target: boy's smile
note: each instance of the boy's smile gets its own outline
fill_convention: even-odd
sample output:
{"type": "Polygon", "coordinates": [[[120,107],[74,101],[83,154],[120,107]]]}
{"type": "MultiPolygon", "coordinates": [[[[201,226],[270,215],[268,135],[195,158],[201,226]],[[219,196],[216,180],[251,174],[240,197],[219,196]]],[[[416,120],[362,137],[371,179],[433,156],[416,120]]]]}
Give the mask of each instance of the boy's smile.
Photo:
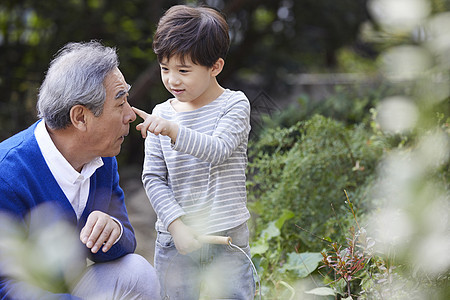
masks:
{"type": "Polygon", "coordinates": [[[171,89],[172,94],[176,96],[179,95],[181,95],[182,94],[184,90],[182,89],[171,89]]]}

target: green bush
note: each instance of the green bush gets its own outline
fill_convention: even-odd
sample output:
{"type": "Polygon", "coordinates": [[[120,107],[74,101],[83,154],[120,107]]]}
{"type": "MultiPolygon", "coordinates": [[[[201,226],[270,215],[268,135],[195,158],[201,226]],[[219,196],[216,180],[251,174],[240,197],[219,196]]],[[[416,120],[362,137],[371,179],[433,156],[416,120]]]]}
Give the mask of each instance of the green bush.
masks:
{"type": "Polygon", "coordinates": [[[320,252],[333,241],[344,241],[348,232],[347,228],[354,224],[353,215],[348,213],[349,207],[344,190],[346,190],[359,216],[369,210],[366,195],[374,181],[376,165],[386,145],[382,138],[373,139],[374,134],[370,126],[364,124],[350,125],[316,114],[309,120],[299,122],[290,128],[268,128],[260,136],[258,141],[251,141],[249,148],[249,168],[248,176],[249,206],[254,216],[254,235],[252,246],[253,259],[258,267],[261,278],[263,296],[267,299],[280,299],[290,292],[289,286],[299,279],[311,274],[316,268],[321,258],[320,252]],[[309,269],[297,262],[308,259],[309,269]]]}
{"type": "Polygon", "coordinates": [[[346,225],[347,221],[341,217],[340,211],[346,210],[344,188],[348,193],[360,213],[366,211],[364,200],[365,194],[374,177],[375,166],[383,151],[382,144],[371,142],[371,130],[362,125],[345,126],[340,122],[318,115],[307,121],[302,121],[287,129],[270,129],[257,141],[250,144],[249,180],[248,178],[249,204],[252,212],[256,214],[256,235],[260,233],[270,221],[277,219],[286,208],[294,213],[294,217],[287,221],[281,233],[284,250],[318,251],[324,246],[322,241],[313,235],[332,240],[338,240],[343,236],[337,224],[346,225]],[[305,229],[313,234],[305,233],[295,225],[305,229]]]}

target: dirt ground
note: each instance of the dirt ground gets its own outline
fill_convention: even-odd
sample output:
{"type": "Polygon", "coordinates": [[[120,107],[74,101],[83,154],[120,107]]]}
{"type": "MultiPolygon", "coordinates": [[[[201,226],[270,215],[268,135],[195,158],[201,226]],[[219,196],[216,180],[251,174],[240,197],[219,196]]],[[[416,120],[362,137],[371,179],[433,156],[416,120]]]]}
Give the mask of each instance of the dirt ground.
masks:
{"type": "Polygon", "coordinates": [[[144,257],[153,265],[155,239],[156,237],[156,233],[154,226],[156,219],[156,215],[147,197],[140,178],[141,174],[141,170],[137,168],[124,169],[119,170],[120,178],[120,184],[125,194],[125,200],[131,223],[135,231],[137,242],[137,247],[136,252],[144,257]]]}

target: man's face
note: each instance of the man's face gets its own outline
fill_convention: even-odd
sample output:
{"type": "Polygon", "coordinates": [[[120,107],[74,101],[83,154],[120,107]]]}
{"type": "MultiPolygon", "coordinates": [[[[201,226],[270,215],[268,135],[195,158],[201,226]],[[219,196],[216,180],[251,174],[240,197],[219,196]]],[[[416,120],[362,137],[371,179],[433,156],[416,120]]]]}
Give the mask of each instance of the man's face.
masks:
{"type": "Polygon", "coordinates": [[[106,90],[106,97],[102,114],[96,118],[91,112],[89,115],[90,122],[88,122],[87,139],[87,146],[95,156],[100,156],[107,157],[114,156],[120,153],[122,143],[129,132],[129,124],[135,120],[136,116],[128,102],[129,90],[130,86],[126,82],[121,72],[116,68],[108,73],[103,83],[106,90]]]}

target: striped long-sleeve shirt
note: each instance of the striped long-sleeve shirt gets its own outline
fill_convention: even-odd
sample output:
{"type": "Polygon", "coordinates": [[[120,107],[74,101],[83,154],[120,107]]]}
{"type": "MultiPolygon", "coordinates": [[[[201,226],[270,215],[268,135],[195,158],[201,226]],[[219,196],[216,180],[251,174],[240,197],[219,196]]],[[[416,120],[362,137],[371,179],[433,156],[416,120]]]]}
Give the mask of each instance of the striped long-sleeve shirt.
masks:
{"type": "Polygon", "coordinates": [[[233,228],[245,222],[250,216],[246,203],[245,171],[247,164],[247,146],[250,127],[250,104],[244,93],[227,89],[214,101],[194,111],[176,112],[170,104],[171,99],[154,107],[153,114],[177,123],[179,127],[176,143],[172,143],[170,137],[150,134],[145,139],[145,156],[142,179],[146,192],[157,215],[156,230],[166,232],[169,225],[180,216],[184,223],[204,234],[217,232],[233,228]]]}

